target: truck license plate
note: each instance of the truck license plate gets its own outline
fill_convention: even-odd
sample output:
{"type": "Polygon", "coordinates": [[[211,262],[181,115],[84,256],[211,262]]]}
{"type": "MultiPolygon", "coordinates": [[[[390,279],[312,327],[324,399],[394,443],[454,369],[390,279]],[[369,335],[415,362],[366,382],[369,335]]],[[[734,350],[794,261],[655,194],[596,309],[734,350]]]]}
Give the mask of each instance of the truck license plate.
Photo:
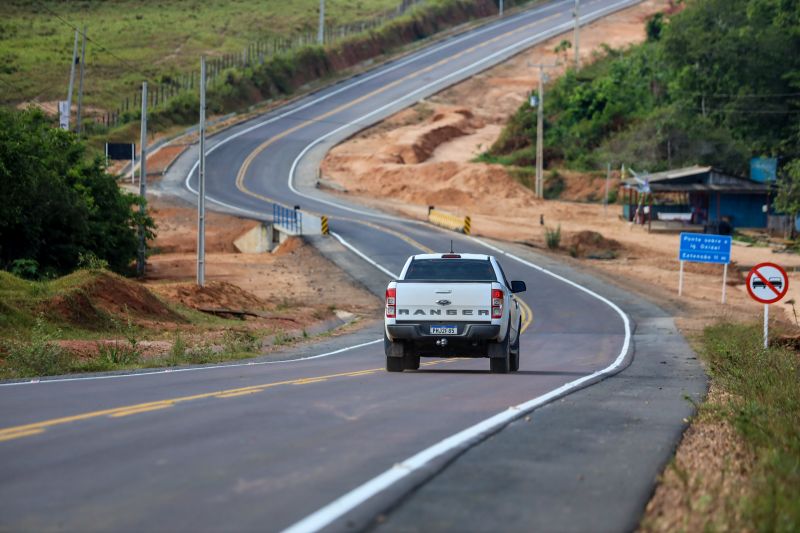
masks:
{"type": "Polygon", "coordinates": [[[430,334],[435,335],[457,335],[457,327],[448,325],[446,326],[430,326],[430,334]]]}

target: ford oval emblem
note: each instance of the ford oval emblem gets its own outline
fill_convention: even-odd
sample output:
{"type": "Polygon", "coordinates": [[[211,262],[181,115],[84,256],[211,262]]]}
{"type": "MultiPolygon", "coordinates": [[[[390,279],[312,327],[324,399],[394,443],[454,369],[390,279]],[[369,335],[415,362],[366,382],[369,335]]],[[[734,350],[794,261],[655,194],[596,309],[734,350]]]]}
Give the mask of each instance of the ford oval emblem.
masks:
{"type": "Polygon", "coordinates": [[[436,303],[442,306],[446,306],[451,304],[451,301],[446,299],[439,299],[441,300],[437,300],[436,303]]]}

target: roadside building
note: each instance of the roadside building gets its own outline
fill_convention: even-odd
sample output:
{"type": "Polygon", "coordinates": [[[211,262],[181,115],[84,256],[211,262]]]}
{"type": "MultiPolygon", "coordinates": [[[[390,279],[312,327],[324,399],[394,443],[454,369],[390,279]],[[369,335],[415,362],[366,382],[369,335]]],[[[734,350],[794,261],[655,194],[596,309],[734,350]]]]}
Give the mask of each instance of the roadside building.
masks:
{"type": "Polygon", "coordinates": [[[770,218],[775,216],[772,206],[776,189],[775,185],[728,174],[709,166],[694,166],[641,176],[623,181],[623,216],[626,220],[648,225],[651,231],[693,231],[715,233],[729,233],[734,229],[768,229],[770,218]]]}

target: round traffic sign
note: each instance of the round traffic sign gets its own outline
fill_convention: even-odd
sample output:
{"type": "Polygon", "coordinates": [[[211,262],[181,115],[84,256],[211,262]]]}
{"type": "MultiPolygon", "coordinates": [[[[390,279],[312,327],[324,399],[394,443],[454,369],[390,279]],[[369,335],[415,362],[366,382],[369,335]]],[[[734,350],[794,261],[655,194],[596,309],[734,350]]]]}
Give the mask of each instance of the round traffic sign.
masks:
{"type": "Polygon", "coordinates": [[[789,280],[786,271],[778,265],[773,263],[766,262],[757,265],[751,269],[747,276],[747,288],[748,292],[753,299],[761,303],[768,304],[774,303],[782,299],[788,291],[789,280]]]}

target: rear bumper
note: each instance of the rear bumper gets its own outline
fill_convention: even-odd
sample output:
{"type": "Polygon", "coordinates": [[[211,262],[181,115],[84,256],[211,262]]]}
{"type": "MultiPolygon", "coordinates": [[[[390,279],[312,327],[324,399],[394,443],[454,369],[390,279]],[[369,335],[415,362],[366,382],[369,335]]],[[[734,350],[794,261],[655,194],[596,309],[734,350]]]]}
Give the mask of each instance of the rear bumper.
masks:
{"type": "Polygon", "coordinates": [[[459,334],[455,335],[431,335],[429,332],[430,324],[394,324],[386,326],[389,337],[393,340],[408,341],[428,341],[433,342],[437,339],[446,338],[449,342],[456,343],[470,343],[479,341],[496,340],[500,335],[500,325],[488,324],[464,324],[459,326],[459,334]]]}

